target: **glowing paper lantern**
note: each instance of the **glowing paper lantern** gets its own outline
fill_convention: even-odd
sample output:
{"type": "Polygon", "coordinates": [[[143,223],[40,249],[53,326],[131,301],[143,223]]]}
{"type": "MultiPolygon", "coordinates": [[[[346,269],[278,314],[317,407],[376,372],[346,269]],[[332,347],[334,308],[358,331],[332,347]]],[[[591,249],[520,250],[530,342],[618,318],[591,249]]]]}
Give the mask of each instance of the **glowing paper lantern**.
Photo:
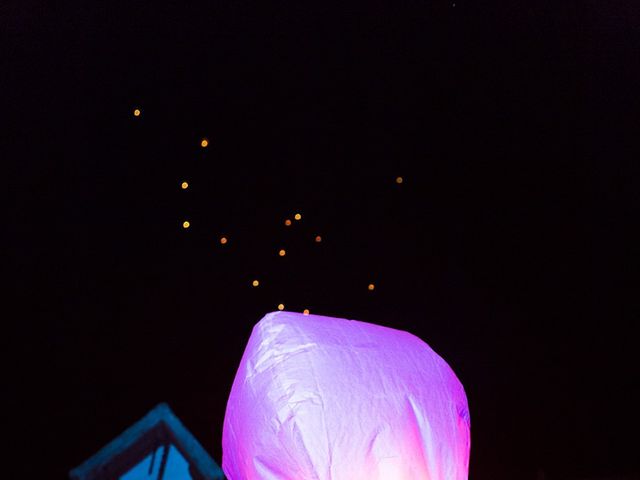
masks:
{"type": "Polygon", "coordinates": [[[266,315],[253,329],[236,375],[226,409],[223,432],[223,470],[229,480],[467,480],[471,428],[464,388],[448,364],[420,339],[409,333],[363,322],[287,312],[275,312],[266,315]]]}

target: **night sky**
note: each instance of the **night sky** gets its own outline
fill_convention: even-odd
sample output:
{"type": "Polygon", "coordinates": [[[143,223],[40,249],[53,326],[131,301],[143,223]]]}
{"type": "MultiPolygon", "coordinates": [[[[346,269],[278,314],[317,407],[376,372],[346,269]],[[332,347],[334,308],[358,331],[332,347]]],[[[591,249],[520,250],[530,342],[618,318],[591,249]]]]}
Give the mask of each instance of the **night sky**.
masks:
{"type": "Polygon", "coordinates": [[[640,116],[640,7],[632,1],[564,1],[244,2],[51,2],[28,0],[0,4],[0,93],[2,168],[6,193],[2,240],[6,275],[3,327],[5,439],[11,439],[16,478],[63,478],[75,467],[158,403],[164,400],[220,464],[221,429],[228,392],[253,324],[281,303],[286,310],[355,319],[407,330],[423,339],[453,367],[468,394],[472,424],[471,480],[566,478],[640,473],[637,408],[640,398],[636,337],[637,257],[632,236],[639,212],[637,140],[640,116]]]}

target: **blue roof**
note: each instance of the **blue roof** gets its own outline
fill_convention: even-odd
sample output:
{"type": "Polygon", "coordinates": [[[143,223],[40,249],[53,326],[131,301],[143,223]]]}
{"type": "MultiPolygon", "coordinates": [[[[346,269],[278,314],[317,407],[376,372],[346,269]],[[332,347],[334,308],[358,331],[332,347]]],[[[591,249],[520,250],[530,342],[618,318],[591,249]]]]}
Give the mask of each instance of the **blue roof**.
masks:
{"type": "Polygon", "coordinates": [[[166,403],[160,403],[138,421],[80,465],[70,471],[69,475],[71,480],[112,480],[120,476],[158,446],[171,444],[175,446],[188,462],[198,480],[224,480],[224,475],[217,463],[213,460],[196,439],[173,413],[166,403]]]}

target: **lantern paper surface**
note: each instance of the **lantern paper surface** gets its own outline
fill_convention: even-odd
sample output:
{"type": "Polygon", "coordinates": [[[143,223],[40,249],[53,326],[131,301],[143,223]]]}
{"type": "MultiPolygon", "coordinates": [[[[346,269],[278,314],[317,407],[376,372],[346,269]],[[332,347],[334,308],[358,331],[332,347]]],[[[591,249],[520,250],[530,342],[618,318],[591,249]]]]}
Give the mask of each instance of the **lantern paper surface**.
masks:
{"type": "Polygon", "coordinates": [[[274,312],[266,315],[253,329],[236,375],[228,401],[223,427],[223,470],[229,480],[467,480],[470,442],[470,427],[467,403],[463,387],[449,366],[423,341],[407,332],[358,321],[286,312],[274,312]]]}

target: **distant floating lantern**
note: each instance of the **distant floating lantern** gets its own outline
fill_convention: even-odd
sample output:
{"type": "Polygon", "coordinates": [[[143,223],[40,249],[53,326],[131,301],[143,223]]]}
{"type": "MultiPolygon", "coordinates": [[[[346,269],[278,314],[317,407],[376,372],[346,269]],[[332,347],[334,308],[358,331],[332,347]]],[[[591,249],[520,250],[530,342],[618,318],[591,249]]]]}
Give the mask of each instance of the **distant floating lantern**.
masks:
{"type": "Polygon", "coordinates": [[[368,290],[373,291],[375,289],[375,285],[372,283],[371,282],[368,286],[368,290]]]}
{"type": "Polygon", "coordinates": [[[252,286],[255,287],[259,286],[259,281],[257,280],[253,280],[252,282],[252,286]]]}
{"type": "Polygon", "coordinates": [[[141,112],[139,109],[135,109],[133,113],[135,117],[136,117],[140,116],[141,112]]]}
{"type": "Polygon", "coordinates": [[[282,250],[279,250],[278,254],[280,255],[278,256],[284,257],[286,255],[286,251],[284,249],[280,249],[282,250]]]}
{"type": "Polygon", "coordinates": [[[294,219],[298,221],[301,220],[302,216],[300,213],[297,213],[294,215],[294,219]]]}
{"type": "Polygon", "coordinates": [[[277,307],[280,311],[284,310],[285,307],[284,304],[280,303],[280,305],[279,303],[277,307]]]}
{"type": "Polygon", "coordinates": [[[396,179],[396,183],[398,184],[402,184],[403,182],[403,177],[399,176],[396,179]]]}
{"type": "Polygon", "coordinates": [[[309,309],[304,309],[303,311],[303,315],[309,315],[310,312],[309,309]]]}
{"type": "Polygon", "coordinates": [[[229,241],[228,240],[227,238],[223,236],[223,237],[220,238],[220,243],[224,245],[225,244],[229,241]]]}
{"type": "Polygon", "coordinates": [[[185,181],[181,183],[181,188],[184,190],[188,188],[189,186],[188,182],[185,181]]]}
{"type": "Polygon", "coordinates": [[[184,221],[182,225],[184,229],[186,229],[190,227],[190,222],[188,221],[184,221]]]}
{"type": "Polygon", "coordinates": [[[284,223],[285,223],[286,226],[290,226],[292,223],[290,219],[286,219],[284,223]]]}
{"type": "Polygon", "coordinates": [[[202,148],[206,148],[207,147],[209,143],[207,139],[205,138],[201,140],[201,144],[200,142],[202,148]]]}
{"type": "Polygon", "coordinates": [[[318,243],[320,243],[322,241],[322,237],[319,235],[318,234],[315,238],[315,242],[318,243]]]}

